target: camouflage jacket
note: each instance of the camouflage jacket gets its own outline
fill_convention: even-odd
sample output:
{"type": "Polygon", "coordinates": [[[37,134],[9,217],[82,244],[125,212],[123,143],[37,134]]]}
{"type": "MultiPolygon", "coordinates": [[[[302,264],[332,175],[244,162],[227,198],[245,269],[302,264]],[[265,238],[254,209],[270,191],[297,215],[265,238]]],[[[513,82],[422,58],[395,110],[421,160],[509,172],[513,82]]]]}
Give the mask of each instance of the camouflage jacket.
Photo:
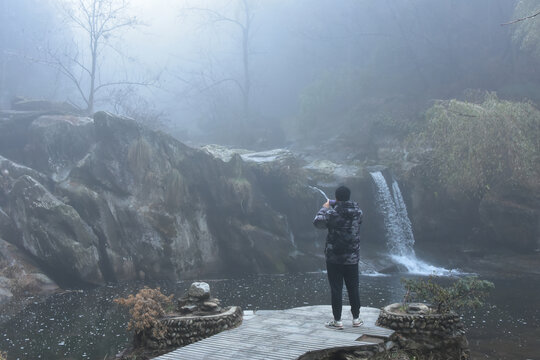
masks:
{"type": "Polygon", "coordinates": [[[324,207],[319,210],[313,222],[316,227],[322,229],[328,229],[328,234],[326,238],[325,253],[327,262],[338,264],[357,264],[359,260],[360,239],[359,232],[360,225],[362,222],[363,213],[356,202],[350,201],[338,201],[334,207],[326,208],[324,207]]]}

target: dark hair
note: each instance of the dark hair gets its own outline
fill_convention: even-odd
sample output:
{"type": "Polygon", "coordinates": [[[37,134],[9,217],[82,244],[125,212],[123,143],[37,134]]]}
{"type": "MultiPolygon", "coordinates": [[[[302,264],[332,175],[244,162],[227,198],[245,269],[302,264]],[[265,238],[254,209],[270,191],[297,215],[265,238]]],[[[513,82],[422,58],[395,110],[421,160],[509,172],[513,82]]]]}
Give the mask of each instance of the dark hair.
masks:
{"type": "Polygon", "coordinates": [[[351,198],[350,197],[351,192],[349,188],[345,186],[340,186],[336,189],[335,193],[335,197],[337,201],[347,201],[351,198]]]}

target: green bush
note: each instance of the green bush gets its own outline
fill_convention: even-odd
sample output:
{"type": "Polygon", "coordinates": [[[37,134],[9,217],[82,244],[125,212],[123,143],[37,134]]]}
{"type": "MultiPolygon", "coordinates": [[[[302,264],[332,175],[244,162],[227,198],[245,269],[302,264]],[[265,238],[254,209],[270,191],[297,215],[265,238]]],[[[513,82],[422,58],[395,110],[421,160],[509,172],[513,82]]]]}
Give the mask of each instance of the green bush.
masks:
{"type": "Polygon", "coordinates": [[[428,123],[420,138],[424,143],[424,147],[432,148],[430,160],[441,184],[450,191],[462,191],[475,196],[481,196],[493,186],[500,182],[512,179],[529,181],[540,173],[540,112],[531,103],[505,101],[498,99],[494,93],[488,93],[483,102],[479,104],[455,100],[439,101],[426,112],[428,123]]]}
{"type": "Polygon", "coordinates": [[[442,286],[436,282],[436,277],[430,276],[427,280],[423,279],[401,279],[406,290],[406,294],[403,302],[406,308],[409,302],[416,301],[426,301],[434,307],[438,313],[443,313],[468,307],[471,308],[476,308],[482,305],[494,286],[492,282],[485,280],[479,280],[476,276],[461,278],[449,286],[442,286]]]}

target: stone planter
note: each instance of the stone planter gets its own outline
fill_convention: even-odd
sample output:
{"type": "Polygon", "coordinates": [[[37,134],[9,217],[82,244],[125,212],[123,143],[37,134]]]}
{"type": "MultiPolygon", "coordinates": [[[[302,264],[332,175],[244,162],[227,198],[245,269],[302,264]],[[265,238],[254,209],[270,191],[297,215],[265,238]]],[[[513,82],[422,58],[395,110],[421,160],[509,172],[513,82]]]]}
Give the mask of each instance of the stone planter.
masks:
{"type": "Polygon", "coordinates": [[[165,336],[158,339],[150,337],[146,341],[145,347],[151,349],[163,349],[184,346],[214,335],[222,331],[236,327],[242,323],[243,313],[240,307],[234,306],[226,309],[223,313],[211,315],[199,316],[181,316],[169,318],[161,320],[165,324],[167,328],[165,336]]]}
{"type": "Polygon", "coordinates": [[[468,343],[465,336],[465,331],[459,315],[453,312],[443,313],[437,313],[426,305],[418,303],[413,303],[409,304],[409,311],[405,313],[403,310],[403,304],[399,303],[394,303],[383,308],[376,323],[379,326],[389,328],[396,331],[391,340],[395,342],[403,350],[435,351],[449,354],[449,358],[456,359],[469,359],[469,354],[468,343]]]}

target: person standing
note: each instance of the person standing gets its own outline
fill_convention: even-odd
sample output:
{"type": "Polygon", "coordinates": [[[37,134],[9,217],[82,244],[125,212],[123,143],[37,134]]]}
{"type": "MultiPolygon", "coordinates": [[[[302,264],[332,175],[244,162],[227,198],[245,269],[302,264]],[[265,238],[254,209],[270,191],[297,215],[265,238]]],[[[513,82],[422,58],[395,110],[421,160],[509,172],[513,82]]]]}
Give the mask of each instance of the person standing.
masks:
{"type": "Polygon", "coordinates": [[[317,213],[313,222],[318,229],[328,229],[325,247],[325,254],[328,280],[330,285],[332,309],[334,319],[326,324],[328,328],[343,329],[343,324],[341,320],[342,310],[342,297],[343,283],[345,283],[350,302],[353,319],[352,324],[354,328],[360,326],[364,323],[360,318],[359,273],[358,267],[360,247],[359,227],[362,222],[363,213],[356,202],[350,200],[351,190],[345,186],[340,186],[335,191],[335,201],[328,200],[317,213]]]}

